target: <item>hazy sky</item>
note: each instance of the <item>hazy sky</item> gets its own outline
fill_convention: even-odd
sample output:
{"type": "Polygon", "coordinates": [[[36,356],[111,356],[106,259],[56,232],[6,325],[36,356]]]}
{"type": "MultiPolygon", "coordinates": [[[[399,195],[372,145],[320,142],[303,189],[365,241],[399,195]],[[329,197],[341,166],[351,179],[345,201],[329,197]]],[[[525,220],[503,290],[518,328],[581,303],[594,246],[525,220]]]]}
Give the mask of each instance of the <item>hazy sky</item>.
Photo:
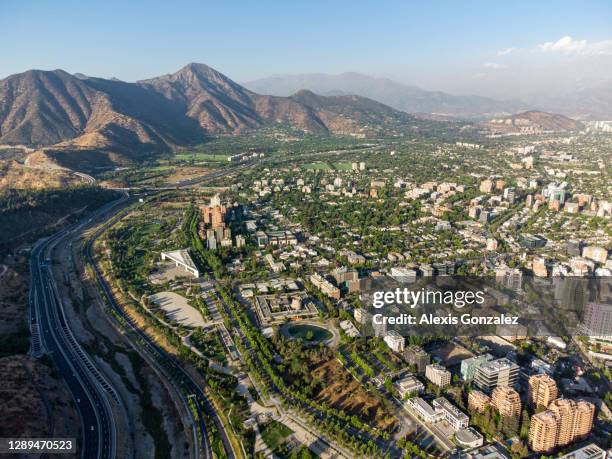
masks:
{"type": "Polygon", "coordinates": [[[262,0],[240,1],[123,1],[0,0],[0,78],[32,68],[64,70],[131,81],[172,72],[189,62],[206,63],[237,81],[246,81],[275,74],[356,72],[389,77],[408,84],[460,93],[475,93],[502,97],[548,89],[561,90],[610,82],[612,78],[612,1],[600,1],[406,1],[262,0]]]}

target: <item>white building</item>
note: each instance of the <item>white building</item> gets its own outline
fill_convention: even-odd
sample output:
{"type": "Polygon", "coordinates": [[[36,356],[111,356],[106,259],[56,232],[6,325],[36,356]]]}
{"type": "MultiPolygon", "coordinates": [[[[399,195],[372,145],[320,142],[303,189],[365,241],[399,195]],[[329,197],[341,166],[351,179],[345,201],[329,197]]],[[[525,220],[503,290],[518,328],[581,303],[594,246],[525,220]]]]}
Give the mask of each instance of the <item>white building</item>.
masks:
{"type": "Polygon", "coordinates": [[[438,412],[428,403],[423,399],[419,397],[415,397],[410,399],[406,402],[409,407],[416,413],[419,418],[426,422],[433,423],[438,421],[442,418],[442,414],[438,412]]]}
{"type": "Polygon", "coordinates": [[[192,275],[197,278],[199,277],[199,271],[196,267],[187,250],[183,249],[169,252],[161,252],[161,261],[169,260],[175,263],[177,267],[179,266],[183,268],[192,275]]]}
{"type": "Polygon", "coordinates": [[[442,366],[437,364],[430,364],[426,366],[425,375],[427,379],[431,381],[435,385],[441,387],[445,387],[451,383],[451,373],[442,366]]]}
{"type": "Polygon", "coordinates": [[[348,320],[341,321],[339,324],[340,328],[344,331],[346,335],[353,338],[361,336],[360,335],[360,333],[353,323],[350,320],[346,319],[348,320]]]}
{"type": "Polygon", "coordinates": [[[395,352],[400,353],[404,351],[405,343],[405,338],[396,331],[392,330],[388,331],[384,337],[384,341],[389,347],[389,348],[395,352]]]}
{"type": "Polygon", "coordinates": [[[443,397],[439,397],[433,401],[433,406],[436,411],[440,413],[443,419],[447,421],[452,428],[456,431],[469,427],[469,417],[461,411],[445,398],[443,397]]]}
{"type": "Polygon", "coordinates": [[[409,375],[399,380],[394,383],[394,384],[398,392],[401,400],[407,395],[417,394],[422,392],[424,390],[424,386],[414,375],[409,375]]]}
{"type": "Polygon", "coordinates": [[[398,282],[403,283],[414,283],[416,280],[417,274],[415,270],[399,267],[392,267],[391,270],[390,276],[398,282]]]}

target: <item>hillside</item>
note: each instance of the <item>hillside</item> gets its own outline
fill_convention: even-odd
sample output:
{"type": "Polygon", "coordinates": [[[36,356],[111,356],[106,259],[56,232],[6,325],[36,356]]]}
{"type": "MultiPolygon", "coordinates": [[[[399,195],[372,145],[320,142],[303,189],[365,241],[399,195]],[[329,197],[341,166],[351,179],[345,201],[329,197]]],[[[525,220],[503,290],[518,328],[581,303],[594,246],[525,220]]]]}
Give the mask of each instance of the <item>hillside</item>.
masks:
{"type": "Polygon", "coordinates": [[[349,95],[353,94],[369,98],[399,110],[409,113],[423,113],[467,117],[511,113],[527,108],[525,104],[515,101],[501,101],[479,96],[457,96],[438,91],[429,91],[413,86],[405,85],[386,78],[377,78],[353,72],[348,72],[337,75],[319,74],[309,74],[277,76],[261,79],[245,83],[247,88],[260,93],[281,96],[288,96],[300,90],[304,89],[327,96],[334,95],[349,95]]]}
{"type": "Polygon", "coordinates": [[[407,115],[382,104],[358,96],[328,98],[313,95],[297,94],[291,97],[260,95],[241,86],[222,74],[204,64],[189,64],[175,73],[133,83],[70,74],[61,70],[48,71],[32,70],[0,80],[0,144],[21,144],[40,148],[44,157],[53,159],[56,163],[84,169],[112,164],[122,164],[150,154],[169,150],[175,147],[192,145],[204,141],[207,136],[237,134],[280,123],[305,131],[335,134],[357,132],[374,123],[401,123],[408,120],[407,115]]]}
{"type": "Polygon", "coordinates": [[[537,111],[529,111],[509,116],[493,118],[484,125],[492,131],[500,133],[537,133],[545,131],[576,131],[584,129],[583,123],[572,119],[562,115],[537,111]]]}
{"type": "Polygon", "coordinates": [[[243,83],[246,88],[259,93],[280,96],[289,96],[304,88],[322,95],[343,95],[354,94],[372,99],[399,110],[431,119],[448,118],[478,118],[516,113],[534,109],[561,114],[577,119],[610,119],[612,115],[612,90],[610,84],[587,88],[577,88],[572,91],[541,94],[527,94],[520,96],[511,96],[506,100],[502,100],[474,95],[454,95],[439,91],[425,90],[419,87],[403,84],[388,78],[379,78],[352,72],[339,74],[304,74],[273,76],[243,83]]]}

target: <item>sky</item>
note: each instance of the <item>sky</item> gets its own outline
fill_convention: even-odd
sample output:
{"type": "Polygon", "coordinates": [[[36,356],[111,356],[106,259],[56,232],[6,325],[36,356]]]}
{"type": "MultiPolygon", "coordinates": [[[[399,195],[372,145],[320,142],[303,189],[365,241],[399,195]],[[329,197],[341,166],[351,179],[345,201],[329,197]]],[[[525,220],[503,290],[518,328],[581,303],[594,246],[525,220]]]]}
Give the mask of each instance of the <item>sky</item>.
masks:
{"type": "Polygon", "coordinates": [[[377,76],[385,76],[404,83],[461,94],[476,94],[507,98],[525,93],[573,90],[577,88],[601,85],[612,82],[612,2],[606,0],[556,1],[456,1],[360,1],[320,0],[148,1],[127,0],[85,1],[43,0],[38,1],[2,0],[0,4],[0,78],[34,68],[47,70],[60,68],[70,72],[133,81],[173,72],[190,62],[205,63],[239,82],[280,74],[357,72],[377,76]]]}

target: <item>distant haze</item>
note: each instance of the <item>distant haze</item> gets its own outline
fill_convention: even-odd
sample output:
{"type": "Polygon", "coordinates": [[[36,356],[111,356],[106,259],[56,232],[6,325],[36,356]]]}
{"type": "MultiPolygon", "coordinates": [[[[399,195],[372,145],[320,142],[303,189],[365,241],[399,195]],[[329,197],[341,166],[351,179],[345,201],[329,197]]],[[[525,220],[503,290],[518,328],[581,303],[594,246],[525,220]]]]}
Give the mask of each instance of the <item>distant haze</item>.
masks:
{"type": "Polygon", "coordinates": [[[321,74],[279,75],[243,83],[245,87],[262,94],[288,96],[302,89],[307,89],[322,95],[335,95],[354,94],[370,98],[400,110],[412,113],[434,113],[462,117],[476,117],[504,113],[514,113],[524,110],[533,109],[556,112],[580,119],[604,119],[612,118],[612,85],[602,85],[589,88],[578,88],[553,94],[549,91],[543,91],[539,94],[514,94],[504,99],[471,95],[459,96],[439,91],[428,91],[415,86],[409,86],[387,78],[378,78],[352,72],[335,75],[321,74]]]}

